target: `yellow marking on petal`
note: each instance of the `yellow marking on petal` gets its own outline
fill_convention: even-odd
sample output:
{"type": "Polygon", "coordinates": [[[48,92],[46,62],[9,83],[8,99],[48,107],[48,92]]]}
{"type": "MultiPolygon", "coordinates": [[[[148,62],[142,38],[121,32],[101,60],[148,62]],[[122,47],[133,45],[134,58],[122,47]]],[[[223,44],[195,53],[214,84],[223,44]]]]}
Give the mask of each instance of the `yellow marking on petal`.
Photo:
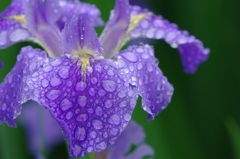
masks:
{"type": "Polygon", "coordinates": [[[11,19],[19,21],[25,23],[26,21],[26,20],[23,15],[16,15],[12,16],[4,17],[7,19],[11,19]]]}
{"type": "Polygon", "coordinates": [[[86,56],[84,57],[83,57],[79,60],[82,62],[82,66],[81,70],[83,74],[84,80],[86,80],[86,72],[87,66],[89,66],[90,65],[89,60],[90,56],[86,56]]]}
{"type": "Polygon", "coordinates": [[[131,19],[130,21],[132,24],[136,24],[137,23],[141,20],[146,17],[146,14],[140,14],[136,16],[131,19]]]}

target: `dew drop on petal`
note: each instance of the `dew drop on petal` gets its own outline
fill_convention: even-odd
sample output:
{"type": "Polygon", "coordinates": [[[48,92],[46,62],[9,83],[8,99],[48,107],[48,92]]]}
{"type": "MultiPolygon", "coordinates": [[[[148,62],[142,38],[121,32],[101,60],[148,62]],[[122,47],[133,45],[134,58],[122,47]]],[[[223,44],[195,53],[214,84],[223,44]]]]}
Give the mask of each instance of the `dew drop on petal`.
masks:
{"type": "Polygon", "coordinates": [[[44,67],[43,70],[44,72],[48,72],[52,71],[52,66],[48,65],[44,67]]]}
{"type": "Polygon", "coordinates": [[[129,121],[130,121],[131,117],[131,115],[129,114],[125,114],[124,116],[124,120],[129,121]]]}
{"type": "Polygon", "coordinates": [[[25,39],[29,37],[30,35],[28,31],[24,29],[19,29],[21,28],[14,30],[10,35],[9,39],[13,42],[17,42],[25,39]]]}
{"type": "Polygon", "coordinates": [[[85,140],[86,136],[86,132],[85,128],[77,127],[75,131],[75,138],[80,141],[81,141],[85,140]]]}
{"type": "Polygon", "coordinates": [[[96,93],[94,88],[90,88],[89,91],[88,91],[91,96],[94,96],[95,94],[96,93]]]}
{"type": "Polygon", "coordinates": [[[91,131],[90,133],[90,137],[95,138],[96,138],[97,135],[95,131],[91,131]]]}
{"type": "Polygon", "coordinates": [[[51,62],[52,67],[53,66],[57,66],[61,64],[62,62],[63,61],[59,58],[57,58],[55,59],[51,62]]]}
{"type": "Polygon", "coordinates": [[[99,130],[103,128],[103,123],[99,120],[93,120],[92,123],[93,127],[97,130],[99,130]]]}
{"type": "Polygon", "coordinates": [[[46,97],[51,100],[54,100],[58,98],[60,94],[60,91],[58,90],[50,90],[52,91],[47,92],[46,97]]]}
{"type": "Polygon", "coordinates": [[[126,96],[126,92],[122,90],[118,92],[118,97],[123,98],[126,96]]]}
{"type": "Polygon", "coordinates": [[[103,113],[102,108],[98,106],[95,111],[95,112],[97,116],[101,116],[103,113]]]}
{"type": "Polygon", "coordinates": [[[96,84],[97,82],[98,81],[96,77],[92,77],[91,80],[91,82],[92,84],[96,84]]]}
{"type": "Polygon", "coordinates": [[[71,102],[67,99],[63,99],[60,104],[60,108],[64,111],[65,111],[70,108],[72,107],[72,102],[71,102]]]}
{"type": "Polygon", "coordinates": [[[119,133],[119,129],[117,128],[111,128],[110,130],[110,134],[114,136],[117,136],[119,133]]]}
{"type": "Polygon", "coordinates": [[[87,102],[87,100],[86,96],[79,96],[78,99],[78,104],[82,107],[86,106],[87,102]]]}
{"type": "Polygon", "coordinates": [[[68,66],[64,66],[64,67],[60,69],[58,73],[61,78],[65,79],[69,77],[69,73],[70,67],[68,66]]]}
{"type": "Polygon", "coordinates": [[[70,110],[66,115],[66,119],[69,120],[72,118],[73,114],[70,110]]]}
{"type": "Polygon", "coordinates": [[[105,107],[108,108],[112,107],[112,105],[113,105],[111,100],[107,100],[105,103],[105,107]]]}
{"type": "Polygon", "coordinates": [[[56,87],[54,86],[58,86],[62,83],[60,79],[56,77],[52,77],[54,78],[51,78],[50,84],[52,85],[50,86],[56,87]]]}
{"type": "Polygon", "coordinates": [[[87,86],[85,82],[82,81],[76,84],[76,90],[79,91],[83,91],[86,87],[87,86]]]}
{"type": "Polygon", "coordinates": [[[86,121],[88,119],[88,115],[86,114],[79,114],[77,117],[77,121],[82,122],[86,121]]]}
{"type": "Polygon", "coordinates": [[[136,55],[134,53],[130,52],[126,52],[122,54],[123,57],[131,62],[136,62],[138,59],[136,55]]]}
{"type": "Polygon", "coordinates": [[[116,89],[116,83],[114,81],[110,80],[104,80],[103,82],[102,80],[102,85],[105,90],[109,92],[114,92],[116,89]]]}
{"type": "Polygon", "coordinates": [[[41,82],[42,87],[47,87],[49,85],[49,81],[47,79],[43,79],[41,82]]]}
{"type": "Polygon", "coordinates": [[[0,33],[0,45],[5,45],[7,42],[7,31],[4,31],[0,33]]]}
{"type": "Polygon", "coordinates": [[[110,117],[108,120],[109,123],[115,125],[119,125],[120,123],[120,117],[116,114],[115,114],[111,116],[110,117]]]}
{"type": "Polygon", "coordinates": [[[127,101],[123,101],[119,103],[119,107],[126,107],[127,105],[127,101]]]}
{"type": "Polygon", "coordinates": [[[104,150],[107,146],[106,142],[104,141],[102,142],[97,144],[96,147],[98,150],[104,150]]]}
{"type": "Polygon", "coordinates": [[[75,145],[73,149],[73,154],[75,157],[80,155],[81,151],[81,147],[77,145],[75,145]]]}

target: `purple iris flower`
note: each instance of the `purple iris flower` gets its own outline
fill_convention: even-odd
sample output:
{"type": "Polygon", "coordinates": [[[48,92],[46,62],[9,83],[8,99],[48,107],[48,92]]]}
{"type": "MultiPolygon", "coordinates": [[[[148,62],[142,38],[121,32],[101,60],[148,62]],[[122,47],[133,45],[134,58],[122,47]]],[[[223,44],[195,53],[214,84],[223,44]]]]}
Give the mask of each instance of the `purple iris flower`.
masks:
{"type": "Polygon", "coordinates": [[[32,101],[30,101],[23,105],[24,109],[19,117],[19,121],[21,125],[25,128],[28,141],[28,146],[30,151],[33,156],[34,154],[37,158],[41,158],[39,157],[43,155],[40,153],[46,150],[46,152],[50,152],[52,149],[52,147],[61,142],[63,142],[63,136],[60,130],[60,126],[58,124],[47,110],[45,109],[37,103],[32,101]]]}
{"type": "Polygon", "coordinates": [[[147,44],[139,46],[133,45],[124,50],[120,50],[128,41],[141,37],[163,39],[173,47],[178,48],[181,56],[185,72],[190,73],[195,72],[199,64],[208,58],[209,49],[204,48],[202,42],[189,35],[187,31],[180,31],[176,25],[170,23],[161,16],[157,16],[148,10],[129,5],[128,0],[116,0],[116,5],[104,30],[99,39],[93,27],[100,20],[90,14],[100,15],[90,11],[71,13],[72,9],[64,10],[70,6],[74,7],[83,3],[74,3],[70,1],[44,0],[33,0],[29,1],[15,0],[9,8],[1,14],[0,29],[0,45],[6,47],[16,42],[29,39],[40,44],[46,51],[29,47],[23,48],[17,58],[17,63],[0,86],[0,93],[5,95],[0,97],[0,123],[5,122],[10,126],[16,127],[15,119],[21,112],[21,105],[29,100],[35,101],[46,108],[56,120],[62,129],[68,142],[71,156],[78,157],[94,151],[101,151],[114,144],[117,139],[129,123],[139,94],[142,98],[142,107],[149,114],[148,119],[152,119],[166,108],[170,101],[173,93],[173,88],[158,66],[158,61],[154,56],[154,49],[147,44]],[[30,36],[22,36],[24,29],[30,36]],[[62,30],[62,23],[65,19],[67,23],[62,30]],[[73,4],[67,6],[68,2],[73,4]],[[64,17],[73,16],[66,19],[64,17]]]}

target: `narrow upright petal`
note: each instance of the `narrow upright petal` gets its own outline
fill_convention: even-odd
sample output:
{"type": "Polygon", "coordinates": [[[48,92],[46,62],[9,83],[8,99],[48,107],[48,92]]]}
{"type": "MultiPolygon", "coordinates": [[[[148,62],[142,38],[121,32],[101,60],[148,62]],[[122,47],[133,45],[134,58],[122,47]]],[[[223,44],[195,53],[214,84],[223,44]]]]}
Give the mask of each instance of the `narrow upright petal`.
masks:
{"type": "Polygon", "coordinates": [[[0,14],[0,49],[3,49],[8,47],[18,42],[23,41],[30,40],[31,38],[31,33],[25,28],[26,24],[26,21],[24,16],[25,6],[27,0],[13,0],[9,7],[4,11],[0,14]]]}
{"type": "Polygon", "coordinates": [[[174,48],[178,48],[182,61],[185,73],[194,73],[197,69],[199,64],[207,60],[210,50],[203,47],[203,43],[194,37],[189,35],[188,31],[181,31],[176,24],[171,23],[165,19],[161,16],[157,16],[153,13],[147,9],[143,9],[137,6],[131,6],[131,25],[134,25],[134,23],[137,23],[136,27],[128,32],[128,37],[126,41],[137,38],[142,37],[157,39],[163,39],[174,48]]]}
{"type": "Polygon", "coordinates": [[[148,44],[143,46],[131,46],[127,49],[120,52],[119,55],[115,56],[114,59],[117,59],[122,66],[121,70],[119,70],[121,75],[125,77],[122,77],[127,80],[126,82],[131,84],[131,85],[137,87],[138,93],[142,98],[142,106],[145,111],[149,113],[149,120],[154,119],[154,116],[158,115],[162,110],[166,108],[169,103],[170,103],[173,92],[173,88],[161,71],[158,66],[159,62],[154,56],[154,51],[148,44]]]}
{"type": "Polygon", "coordinates": [[[104,57],[107,58],[111,58],[115,55],[119,53],[122,40],[124,37],[128,28],[130,21],[130,6],[128,0],[116,0],[115,8],[114,9],[111,13],[110,19],[109,20],[100,38],[100,41],[103,47],[104,51],[104,57]]]}
{"type": "Polygon", "coordinates": [[[48,152],[52,151],[53,146],[61,142],[63,142],[63,136],[61,131],[60,133],[60,127],[58,124],[51,115],[46,109],[35,102],[31,101],[30,101],[25,104],[24,104],[23,108],[24,108],[19,118],[20,123],[25,129],[27,137],[27,141],[30,152],[35,156],[39,156],[44,149],[48,152]]]}
{"type": "MultiPolygon", "coordinates": [[[[26,8],[25,12],[27,27],[31,33],[35,36],[35,42],[37,42],[46,50],[50,57],[57,57],[63,55],[60,49],[60,31],[59,31],[57,26],[56,25],[53,21],[50,21],[55,17],[53,16],[45,14],[47,13],[51,13],[48,8],[49,8],[49,5],[53,4],[52,8],[53,6],[57,7],[57,5],[55,4],[57,0],[51,1],[53,2],[49,4],[48,0],[45,2],[47,3],[42,3],[42,0],[31,0],[26,4],[26,8]],[[46,9],[49,12],[45,12],[46,9]]],[[[58,10],[58,7],[54,9],[58,10]]]]}
{"type": "Polygon", "coordinates": [[[110,146],[107,150],[107,158],[105,159],[141,159],[145,157],[146,156],[153,156],[154,154],[154,150],[148,145],[144,143],[146,136],[142,127],[134,121],[131,121],[124,131],[123,132],[116,141],[114,145],[110,146]],[[136,146],[136,149],[132,152],[130,154],[126,155],[130,150],[132,145],[136,146]]]}
{"type": "Polygon", "coordinates": [[[16,124],[14,120],[20,113],[21,111],[21,104],[25,103],[27,100],[31,99],[33,95],[37,94],[37,90],[34,92],[30,89],[26,82],[27,81],[29,76],[34,80],[38,75],[39,74],[34,73],[43,62],[45,59],[46,55],[43,51],[36,49],[34,50],[29,47],[25,47],[18,56],[17,58],[17,62],[13,69],[11,71],[0,85],[0,94],[2,94],[2,96],[0,96],[0,124],[4,122],[6,122],[9,126],[16,127],[16,124]]]}
{"type": "Polygon", "coordinates": [[[88,14],[88,16],[92,22],[93,24],[93,26],[101,26],[104,24],[103,20],[99,17],[101,13],[100,12],[98,8],[94,5],[89,4],[77,1],[72,1],[60,0],[59,2],[62,9],[62,13],[60,18],[59,18],[57,22],[60,29],[61,30],[64,28],[65,24],[66,23],[67,23],[72,19],[73,15],[77,13],[84,14],[88,14]]]}
{"type": "Polygon", "coordinates": [[[95,30],[87,14],[80,14],[76,13],[68,24],[67,23],[64,29],[63,28],[61,43],[62,52],[66,54],[79,55],[82,57],[87,56],[92,56],[96,57],[101,55],[103,52],[102,48],[99,41],[95,30]]]}

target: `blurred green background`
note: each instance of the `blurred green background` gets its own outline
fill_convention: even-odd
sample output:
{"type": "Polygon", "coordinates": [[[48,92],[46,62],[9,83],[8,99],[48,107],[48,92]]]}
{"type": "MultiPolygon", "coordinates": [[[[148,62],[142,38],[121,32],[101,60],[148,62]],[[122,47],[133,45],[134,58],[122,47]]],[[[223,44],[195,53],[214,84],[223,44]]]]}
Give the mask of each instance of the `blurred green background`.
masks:
{"type": "MultiPolygon", "coordinates": [[[[240,0],[140,0],[130,1],[135,4],[139,4],[152,10],[157,14],[161,14],[167,19],[174,23],[178,24],[181,30],[187,30],[193,35],[204,42],[204,46],[211,48],[211,53],[209,59],[201,65],[196,73],[192,75],[185,74],[182,69],[179,55],[176,49],[173,49],[163,41],[155,41],[151,44],[154,46],[156,55],[160,61],[160,67],[169,80],[174,86],[175,90],[171,104],[153,121],[146,121],[147,114],[140,108],[139,102],[132,117],[143,126],[147,135],[147,143],[154,147],[157,159],[233,159],[240,158],[240,109],[239,105],[240,85],[239,66],[240,52],[240,17],[240,0]]],[[[24,131],[20,126],[16,129],[7,127],[5,123],[0,126],[0,159],[25,159],[32,158],[29,154],[26,147],[26,138],[24,135],[24,131]]],[[[4,69],[0,71],[0,82],[5,76],[13,66],[16,60],[16,56],[19,52],[22,46],[28,45],[28,43],[21,43],[0,51],[0,59],[2,59],[5,65],[4,69]]],[[[108,21],[109,11],[114,7],[114,0],[84,0],[95,5],[101,10],[104,21],[108,21]]],[[[63,145],[59,145],[55,150],[50,158],[66,158],[66,151],[63,145]],[[60,156],[63,152],[65,155],[60,156]]],[[[10,0],[1,0],[0,5],[0,12],[10,4],[10,0]]],[[[97,29],[99,33],[102,29],[97,29]]]]}

